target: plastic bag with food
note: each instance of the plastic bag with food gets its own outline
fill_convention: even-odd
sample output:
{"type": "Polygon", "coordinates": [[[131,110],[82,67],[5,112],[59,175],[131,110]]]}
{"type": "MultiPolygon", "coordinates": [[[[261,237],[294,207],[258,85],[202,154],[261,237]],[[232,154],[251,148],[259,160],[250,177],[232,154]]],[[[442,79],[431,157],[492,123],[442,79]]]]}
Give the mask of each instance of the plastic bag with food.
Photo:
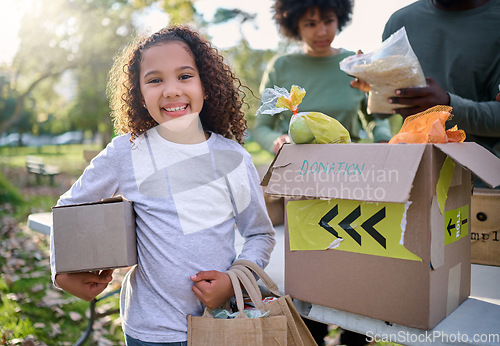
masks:
{"type": "Polygon", "coordinates": [[[416,87],[426,87],[426,81],[419,62],[411,47],[404,26],[382,43],[380,47],[371,53],[354,55],[343,59],[340,63],[340,69],[352,76],[360,78],[370,85],[370,90],[368,98],[368,113],[392,113],[393,109],[406,107],[402,105],[388,103],[388,98],[395,96],[395,90],[403,88],[416,87]]]}
{"type": "Polygon", "coordinates": [[[459,142],[463,142],[466,136],[464,130],[459,130],[456,125],[447,131],[444,124],[454,116],[451,113],[452,107],[446,106],[435,106],[425,111],[406,118],[400,130],[389,142],[389,144],[408,143],[438,143],[459,142]]]}
{"type": "Polygon", "coordinates": [[[262,106],[257,110],[256,115],[260,113],[274,115],[289,109],[293,114],[290,121],[288,133],[293,144],[317,144],[340,143],[351,143],[349,132],[338,120],[319,112],[298,112],[298,106],[302,101],[306,94],[305,90],[299,86],[293,85],[289,93],[285,88],[276,87],[265,89],[262,95],[262,106]]]}

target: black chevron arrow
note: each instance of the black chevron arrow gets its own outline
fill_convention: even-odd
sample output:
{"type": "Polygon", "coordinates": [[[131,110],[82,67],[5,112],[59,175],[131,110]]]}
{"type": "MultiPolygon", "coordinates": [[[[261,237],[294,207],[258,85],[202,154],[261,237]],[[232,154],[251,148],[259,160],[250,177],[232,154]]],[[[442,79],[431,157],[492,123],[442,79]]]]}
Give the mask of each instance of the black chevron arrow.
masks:
{"type": "Polygon", "coordinates": [[[319,223],[319,225],[325,229],[336,237],[339,238],[339,236],[337,232],[328,224],[334,217],[338,215],[338,204],[336,204],[329,212],[322,217],[319,223]]]}
{"type": "Polygon", "coordinates": [[[384,206],[383,208],[363,223],[361,226],[368,233],[385,249],[386,249],[386,238],[381,235],[373,226],[383,219],[386,215],[386,211],[384,206]]]}
{"type": "MultiPolygon", "coordinates": [[[[448,224],[447,227],[448,234],[451,236],[451,230],[455,228],[456,227],[455,224],[452,224],[452,219],[450,219],[448,224]]],[[[462,225],[466,223],[467,223],[468,220],[467,219],[463,219],[461,222],[462,225]]]]}
{"type": "Polygon", "coordinates": [[[451,230],[455,228],[455,224],[450,223],[452,222],[452,219],[450,218],[447,228],[448,233],[451,237],[451,230]]]}
{"type": "Polygon", "coordinates": [[[351,223],[353,222],[361,215],[360,206],[358,205],[359,206],[355,209],[340,222],[339,225],[342,228],[360,245],[361,245],[361,237],[359,233],[358,233],[352,228],[351,223]]]}

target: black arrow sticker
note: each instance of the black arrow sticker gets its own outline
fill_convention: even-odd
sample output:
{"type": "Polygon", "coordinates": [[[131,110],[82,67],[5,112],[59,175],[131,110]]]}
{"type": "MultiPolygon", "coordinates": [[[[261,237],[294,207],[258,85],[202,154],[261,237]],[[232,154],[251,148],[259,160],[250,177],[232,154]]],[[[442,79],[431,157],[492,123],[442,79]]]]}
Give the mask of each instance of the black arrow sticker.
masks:
{"type": "MultiPolygon", "coordinates": [[[[374,228],[376,224],[386,217],[386,207],[384,207],[361,224],[361,227],[376,241],[386,250],[386,238],[374,228]]],[[[361,236],[351,225],[362,213],[359,205],[338,224],[341,228],[345,230],[348,235],[360,245],[361,245],[361,236]]],[[[338,204],[337,204],[321,218],[319,225],[337,238],[341,238],[338,233],[329,224],[338,214],[338,204]]]]}
{"type": "Polygon", "coordinates": [[[383,208],[367,220],[360,226],[365,229],[367,233],[369,233],[380,245],[386,249],[386,238],[381,235],[373,226],[382,220],[386,215],[386,209],[384,206],[383,208]]]}
{"type": "Polygon", "coordinates": [[[448,224],[447,229],[449,236],[451,236],[451,230],[455,228],[455,224],[451,224],[452,220],[450,219],[448,224]]]}
{"type": "Polygon", "coordinates": [[[338,204],[336,204],[329,212],[322,217],[319,223],[319,225],[329,232],[335,236],[335,237],[340,238],[337,232],[328,224],[332,219],[338,215],[338,204]]]}
{"type": "Polygon", "coordinates": [[[351,223],[353,222],[361,215],[360,206],[358,205],[356,209],[355,209],[340,222],[339,225],[342,228],[360,245],[361,245],[361,237],[359,233],[358,233],[352,228],[351,223]]]}

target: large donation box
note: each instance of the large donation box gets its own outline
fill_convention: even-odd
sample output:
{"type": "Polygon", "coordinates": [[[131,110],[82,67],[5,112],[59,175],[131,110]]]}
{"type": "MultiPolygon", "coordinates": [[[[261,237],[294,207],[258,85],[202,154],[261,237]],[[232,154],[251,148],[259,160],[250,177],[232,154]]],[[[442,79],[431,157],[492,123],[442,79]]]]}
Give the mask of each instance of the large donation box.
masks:
{"type": "Polygon", "coordinates": [[[285,292],[293,298],[385,321],[422,329],[431,329],[468,298],[470,291],[471,267],[471,211],[472,173],[491,186],[500,185],[500,160],[484,148],[474,143],[449,143],[445,144],[294,144],[284,145],[264,178],[265,193],[286,198],[285,225],[285,292]]]}

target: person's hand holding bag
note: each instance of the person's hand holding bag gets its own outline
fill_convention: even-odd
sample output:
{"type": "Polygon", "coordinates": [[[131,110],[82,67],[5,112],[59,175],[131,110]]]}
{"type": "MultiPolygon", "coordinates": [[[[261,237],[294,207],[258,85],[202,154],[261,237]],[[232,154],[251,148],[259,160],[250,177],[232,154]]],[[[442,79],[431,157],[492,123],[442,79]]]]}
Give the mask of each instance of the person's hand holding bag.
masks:
{"type": "Polygon", "coordinates": [[[419,113],[437,105],[450,105],[450,97],[448,93],[440,87],[435,80],[429,77],[425,79],[427,83],[426,87],[404,88],[394,91],[397,96],[388,98],[388,102],[392,104],[399,104],[407,107],[402,108],[396,108],[393,112],[399,114],[405,118],[411,115],[419,113]]]}
{"type": "Polygon", "coordinates": [[[426,88],[426,81],[419,62],[411,47],[404,27],[403,27],[386,40],[385,40],[379,48],[372,52],[367,54],[363,54],[358,51],[358,54],[344,58],[339,65],[341,70],[358,79],[351,82],[351,86],[369,93],[367,109],[369,113],[391,114],[407,105],[387,101],[394,96],[399,96],[394,92],[407,88],[426,88]]]}
{"type": "MultiPolygon", "coordinates": [[[[358,89],[366,93],[369,93],[370,91],[370,85],[365,81],[356,77],[355,77],[353,81],[350,82],[350,87],[358,89]]],[[[363,52],[362,50],[358,50],[356,54],[356,55],[360,55],[364,53],[363,52]]]]}

